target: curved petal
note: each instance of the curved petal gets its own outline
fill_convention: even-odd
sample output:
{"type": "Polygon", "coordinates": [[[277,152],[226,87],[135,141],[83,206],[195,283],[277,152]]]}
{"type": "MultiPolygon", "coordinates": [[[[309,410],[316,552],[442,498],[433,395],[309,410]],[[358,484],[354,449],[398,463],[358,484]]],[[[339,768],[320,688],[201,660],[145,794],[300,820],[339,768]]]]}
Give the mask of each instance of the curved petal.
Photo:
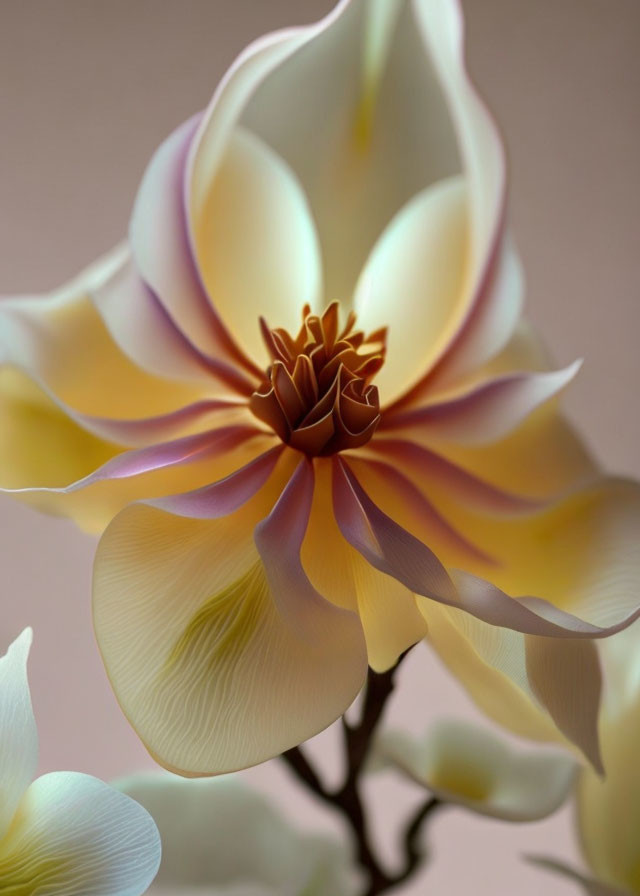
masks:
{"type": "MultiPolygon", "coordinates": [[[[168,412],[193,401],[202,393],[204,387],[177,383],[169,379],[170,370],[166,365],[156,377],[143,370],[120,350],[93,304],[92,296],[121,274],[127,263],[126,249],[118,248],[93,264],[69,283],[49,295],[34,297],[26,296],[0,299],[0,364],[19,367],[63,402],[80,413],[117,418],[145,417],[168,412]]],[[[129,319],[134,309],[129,303],[129,319]]]]}
{"type": "MultiPolygon", "coordinates": [[[[103,441],[82,428],[49,397],[18,371],[6,368],[0,372],[0,488],[41,511],[72,517],[85,530],[99,533],[122,508],[133,500],[169,494],[202,486],[216,478],[227,475],[273,444],[273,437],[237,423],[218,432],[193,435],[168,443],[121,453],[121,446],[103,441]],[[229,430],[254,436],[232,445],[225,437],[229,430]]],[[[114,421],[103,421],[103,428],[115,435],[114,421]]],[[[127,425],[123,423],[120,428],[126,436],[127,425]]]]}
{"type": "Polygon", "coordinates": [[[438,182],[417,195],[398,213],[382,234],[366,263],[356,287],[354,304],[359,326],[366,332],[374,332],[388,326],[387,350],[384,367],[375,375],[383,406],[389,404],[415,382],[441,353],[452,337],[466,309],[466,284],[468,277],[468,194],[464,179],[458,177],[438,182]]]}
{"type": "Polygon", "coordinates": [[[418,33],[411,4],[395,0],[354,0],[342,3],[322,22],[306,30],[307,42],[272,70],[255,89],[240,121],[276,149],[296,173],[307,194],[318,229],[324,262],[326,301],[350,302],[358,275],[378,236],[396,213],[413,195],[435,182],[460,170],[454,134],[442,89],[418,33]]]}
{"type": "Polygon", "coordinates": [[[255,385],[234,363],[218,357],[206,355],[180,330],[158,297],[141,278],[130,260],[125,259],[121,267],[107,280],[93,291],[92,300],[113,337],[128,356],[154,374],[192,383],[201,390],[206,387],[209,394],[224,395],[228,393],[251,394],[255,385]]]}
{"type": "Polygon", "coordinates": [[[55,772],[37,779],[25,793],[12,826],[0,845],[0,877],[8,892],[27,893],[45,892],[54,896],[139,896],[146,891],[158,869],[161,849],[157,828],[147,811],[125,795],[91,776],[70,772],[55,772]]]}
{"type": "Polygon", "coordinates": [[[28,627],[10,646],[6,654],[0,658],[0,843],[10,826],[20,800],[35,774],[38,757],[38,736],[32,707],[27,675],[27,661],[32,638],[32,630],[28,627]]]}
{"type": "Polygon", "coordinates": [[[470,392],[445,401],[414,408],[395,414],[385,414],[380,428],[386,430],[415,426],[424,427],[424,438],[447,442],[451,441],[471,445],[492,442],[502,439],[516,428],[538,407],[557,395],[576,375],[581,365],[579,361],[564,369],[555,371],[515,373],[495,378],[474,387],[470,392]]]}
{"type": "MultiPolygon", "coordinates": [[[[603,779],[586,768],[580,776],[577,793],[577,816],[582,848],[589,864],[599,879],[628,892],[637,893],[640,886],[640,843],[637,836],[640,825],[640,778],[638,774],[637,750],[640,739],[640,704],[636,695],[623,711],[611,713],[606,702],[601,725],[602,751],[607,774],[603,779]]],[[[637,639],[633,649],[637,650],[637,639]]]]}
{"type": "Polygon", "coordinates": [[[208,893],[219,886],[225,894],[235,886],[259,886],[271,893],[293,893],[313,892],[315,896],[346,896],[354,891],[348,872],[348,851],[342,844],[324,837],[302,835],[293,830],[265,797],[251,790],[234,777],[223,777],[207,780],[186,780],[165,774],[150,773],[131,776],[116,782],[116,786],[146,808],[158,824],[163,846],[162,863],[151,892],[206,887],[208,893]]]}
{"type": "Polygon", "coordinates": [[[557,754],[516,750],[494,734],[471,723],[450,720],[438,722],[419,739],[396,730],[384,730],[375,741],[374,752],[378,761],[400,770],[416,782],[448,802],[454,802],[480,814],[513,822],[528,822],[546,817],[559,808],[571,792],[576,770],[575,764],[569,757],[557,754]]]}
{"type": "Polygon", "coordinates": [[[123,709],[152,754],[166,766],[191,776],[218,773],[258,763],[291,747],[327,726],[345,710],[364,682],[366,657],[361,629],[354,615],[331,607],[311,587],[296,560],[308,514],[308,484],[294,478],[261,530],[258,553],[251,533],[283,489],[284,466],[251,501],[227,517],[203,520],[178,517],[146,505],[132,505],[115,518],[99,545],[94,570],[94,619],[98,640],[110,679],[123,709]],[[278,542],[277,559],[272,552],[272,538],[278,542]]]}
{"type": "Polygon", "coordinates": [[[498,352],[507,342],[518,320],[523,298],[522,276],[516,254],[504,229],[506,185],[506,168],[503,147],[495,124],[468,77],[464,61],[464,27],[461,6],[457,0],[412,0],[419,29],[439,75],[456,131],[470,192],[471,298],[464,323],[438,365],[428,372],[423,384],[416,389],[418,393],[429,384],[448,380],[474,368],[498,352]]]}
{"type": "Polygon", "coordinates": [[[261,336],[260,317],[266,318],[271,325],[293,331],[298,328],[303,306],[317,307],[320,293],[321,266],[315,231],[304,196],[294,176],[283,161],[258,138],[245,131],[234,130],[215,176],[192,219],[195,252],[204,285],[211,301],[224,322],[251,358],[266,368],[269,359],[261,336]]]}

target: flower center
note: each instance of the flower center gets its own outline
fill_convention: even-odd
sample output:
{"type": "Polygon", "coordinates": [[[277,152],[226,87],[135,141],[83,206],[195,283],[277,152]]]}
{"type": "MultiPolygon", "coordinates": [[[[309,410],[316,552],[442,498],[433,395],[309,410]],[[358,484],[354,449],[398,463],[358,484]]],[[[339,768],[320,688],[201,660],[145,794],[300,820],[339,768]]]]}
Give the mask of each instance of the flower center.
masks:
{"type": "Polygon", "coordinates": [[[333,302],[320,317],[312,313],[308,306],[304,306],[302,327],[295,338],[283,329],[270,329],[264,320],[260,321],[263,337],[272,361],[260,386],[250,398],[249,405],[254,415],[270,426],[286,444],[311,456],[329,455],[345,449],[358,447],[369,441],[380,421],[379,390],[370,383],[384,362],[386,327],[365,338],[362,332],[354,330],[356,315],[351,311],[344,328],[339,332],[339,303],[333,302]]]}

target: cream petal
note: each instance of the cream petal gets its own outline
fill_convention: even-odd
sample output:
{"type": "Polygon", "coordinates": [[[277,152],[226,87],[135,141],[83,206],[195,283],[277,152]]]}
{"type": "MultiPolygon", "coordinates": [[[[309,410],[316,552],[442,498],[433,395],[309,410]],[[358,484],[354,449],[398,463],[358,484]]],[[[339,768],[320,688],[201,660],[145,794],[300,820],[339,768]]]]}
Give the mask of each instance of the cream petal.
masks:
{"type": "Polygon", "coordinates": [[[55,772],[37,779],[25,793],[8,834],[0,843],[0,877],[7,892],[28,895],[45,892],[51,896],[139,896],[146,891],[158,869],[161,849],[157,828],[147,811],[125,795],[90,776],[72,772],[55,772]]]}
{"type": "Polygon", "coordinates": [[[333,722],[355,697],[365,678],[366,656],[363,634],[355,616],[328,605],[311,587],[296,559],[304,531],[308,485],[303,484],[298,502],[294,491],[285,492],[261,531],[259,554],[253,539],[253,527],[268,512],[282,490],[284,469],[274,475],[258,495],[230,516],[203,520],[178,517],[141,504],[127,507],[108,528],[98,548],[94,570],[94,622],[106,668],[120,704],[148,748],[161,764],[190,776],[218,773],[256,764],[299,743],[333,722]],[[270,540],[279,536],[277,562],[271,555],[270,540]]]}
{"type": "Polygon", "coordinates": [[[315,896],[347,896],[354,891],[348,868],[349,852],[342,844],[324,837],[303,835],[294,831],[267,800],[231,776],[205,780],[186,780],[165,774],[150,773],[122,779],[115,785],[146,808],[158,825],[163,847],[162,863],[151,893],[175,892],[176,887],[193,888],[207,887],[207,892],[233,893],[235,887],[256,888],[256,892],[299,895],[312,891],[315,896]]]}
{"type": "Polygon", "coordinates": [[[27,675],[27,661],[32,639],[32,630],[27,628],[10,646],[6,654],[0,658],[0,843],[10,826],[20,800],[35,774],[38,757],[38,735],[32,707],[27,675]]]}
{"type": "MultiPolygon", "coordinates": [[[[637,692],[624,708],[617,708],[614,702],[605,702],[601,724],[602,755],[607,774],[605,778],[599,777],[589,769],[585,769],[579,779],[577,793],[577,816],[582,848],[589,865],[600,880],[630,893],[640,893],[640,841],[637,834],[640,829],[640,777],[638,773],[638,745],[640,741],[640,703],[637,692]]],[[[638,637],[637,631],[630,662],[638,649],[638,637]]]]}
{"type": "Polygon", "coordinates": [[[352,0],[339,4],[329,17],[305,31],[306,42],[266,76],[254,91],[240,122],[267,141],[290,165],[305,189],[317,224],[324,262],[326,301],[349,302],[362,266],[378,237],[395,214],[413,196],[431,184],[460,170],[455,138],[441,87],[417,31],[413,8],[406,2],[352,0]]]}
{"type": "Polygon", "coordinates": [[[374,743],[374,752],[378,763],[396,768],[447,802],[454,802],[480,814],[515,822],[526,822],[544,818],[558,809],[571,792],[576,766],[571,759],[560,754],[517,751],[496,735],[471,723],[451,720],[437,722],[421,738],[391,729],[383,730],[374,743]]]}
{"type": "Polygon", "coordinates": [[[464,61],[464,29],[461,6],[456,0],[412,0],[419,29],[439,77],[455,127],[470,194],[471,300],[465,322],[432,378],[441,381],[472,369],[499,351],[507,341],[518,319],[522,302],[522,278],[515,251],[504,231],[506,179],[504,152],[496,126],[468,77],[464,61]]]}
{"type": "Polygon", "coordinates": [[[192,385],[181,385],[168,380],[169,370],[165,365],[165,376],[154,376],[144,371],[118,347],[93,304],[92,297],[121,274],[129,261],[126,249],[119,247],[89,267],[68,284],[48,295],[0,299],[0,364],[17,366],[76,411],[99,416],[130,418],[165,413],[192,401],[203,391],[192,385]]]}
{"type": "Polygon", "coordinates": [[[283,161],[259,139],[245,131],[234,130],[215,176],[192,219],[195,250],[204,285],[212,303],[227,327],[253,360],[266,367],[268,360],[260,329],[260,318],[264,317],[271,325],[294,331],[298,329],[304,304],[317,308],[320,290],[321,266],[315,231],[304,196],[294,176],[283,161]]]}
{"type": "Polygon", "coordinates": [[[413,198],[398,214],[385,230],[370,255],[356,286],[354,305],[358,318],[358,326],[366,332],[374,332],[383,327],[389,327],[385,364],[376,376],[383,405],[391,403],[421,376],[440,355],[456,330],[465,311],[468,273],[468,196],[464,179],[457,177],[434,184],[413,198]]]}
{"type": "Polygon", "coordinates": [[[538,407],[549,401],[568,385],[577,373],[582,363],[578,361],[561,370],[537,372],[518,372],[496,377],[474,385],[471,390],[444,401],[430,403],[393,414],[386,414],[380,427],[386,432],[416,426],[423,427],[425,439],[434,442],[452,442],[473,445],[497,442],[512,432],[538,407]]]}

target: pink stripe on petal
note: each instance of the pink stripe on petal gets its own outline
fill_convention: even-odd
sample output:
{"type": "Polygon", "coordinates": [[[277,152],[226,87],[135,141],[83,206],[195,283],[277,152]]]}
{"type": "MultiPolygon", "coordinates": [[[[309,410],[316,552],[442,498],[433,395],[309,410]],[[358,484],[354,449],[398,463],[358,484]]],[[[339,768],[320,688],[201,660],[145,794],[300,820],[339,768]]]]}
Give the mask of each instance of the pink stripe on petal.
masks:
{"type": "Polygon", "coordinates": [[[366,448],[397,459],[406,468],[425,481],[425,488],[428,489],[429,480],[445,487],[453,499],[471,508],[485,512],[510,514],[529,513],[545,506],[553,499],[541,500],[515,494],[503,490],[485,481],[435,452],[408,440],[382,438],[373,440],[366,448]]]}
{"type": "Polygon", "coordinates": [[[217,412],[242,407],[245,403],[222,400],[202,400],[166,414],[140,419],[115,419],[76,414],[68,411],[71,417],[86,429],[102,438],[124,445],[131,446],[146,445],[159,439],[167,439],[185,427],[199,423],[209,422],[209,417],[217,412]]]}
{"type": "Polygon", "coordinates": [[[161,377],[212,383],[216,380],[224,391],[230,390],[243,395],[250,395],[256,386],[235,367],[224,361],[208,357],[190,341],[178,327],[152,290],[137,274],[130,260],[128,261],[101,286],[92,292],[92,300],[115,341],[126,355],[142,367],[161,377]]]}
{"type": "Polygon", "coordinates": [[[448,572],[430,549],[380,510],[369,497],[353,474],[339,458],[334,463],[333,496],[336,519],[344,538],[377,569],[395,578],[416,594],[436,600],[445,605],[464,610],[484,622],[527,634],[568,638],[595,638],[606,637],[627,627],[640,616],[640,607],[620,622],[606,628],[593,625],[561,610],[539,598],[513,598],[489,582],[460,570],[448,572]]]}
{"type": "Polygon", "coordinates": [[[426,434],[445,440],[472,445],[495,441],[505,436],[519,425],[532,411],[555,395],[572,380],[581,366],[581,362],[577,361],[563,370],[539,373],[523,372],[500,377],[482,384],[466,394],[438,404],[433,404],[392,414],[387,412],[383,417],[379,429],[389,430],[413,426],[424,426],[426,434]]]}
{"type": "Polygon", "coordinates": [[[280,612],[302,639],[309,643],[312,648],[328,639],[335,638],[335,632],[344,629],[344,642],[358,645],[364,651],[366,664],[366,653],[364,637],[359,619],[354,613],[331,604],[311,584],[302,566],[300,552],[310,516],[314,487],[314,471],[308,460],[304,459],[299,464],[269,516],[255,527],[254,538],[263,563],[274,601],[280,612]]]}
{"type": "Polygon", "coordinates": [[[382,476],[397,494],[398,498],[407,506],[433,530],[435,535],[445,540],[449,545],[470,555],[476,560],[495,565],[498,561],[483,551],[462,535],[436,508],[420,490],[402,473],[388,463],[362,458],[360,462],[382,476]]]}
{"type": "Polygon", "coordinates": [[[182,494],[145,501],[146,503],[177,515],[198,519],[213,519],[229,515],[238,509],[254,496],[268,480],[276,465],[284,449],[284,445],[277,445],[230,475],[210,485],[182,494]]]}

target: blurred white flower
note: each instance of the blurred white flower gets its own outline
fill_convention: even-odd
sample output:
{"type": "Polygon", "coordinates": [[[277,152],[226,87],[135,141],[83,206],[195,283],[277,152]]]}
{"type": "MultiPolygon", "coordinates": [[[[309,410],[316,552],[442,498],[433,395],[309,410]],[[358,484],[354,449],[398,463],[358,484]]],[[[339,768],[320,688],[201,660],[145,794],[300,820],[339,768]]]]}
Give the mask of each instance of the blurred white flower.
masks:
{"type": "Polygon", "coordinates": [[[242,784],[234,777],[188,780],[162,772],[133,775],[116,782],[115,786],[144,806],[153,817],[159,829],[163,846],[163,857],[159,872],[150,892],[159,896],[193,896],[198,893],[214,896],[350,896],[358,892],[356,873],[347,846],[322,835],[303,834],[293,830],[265,798],[242,784]]]}
{"type": "Polygon", "coordinates": [[[459,721],[441,721],[430,728],[423,737],[414,737],[404,732],[393,730],[382,731],[375,743],[371,763],[372,770],[383,767],[396,768],[443,800],[463,806],[480,814],[514,822],[525,822],[544,818],[559,808],[571,791],[576,765],[570,758],[559,754],[539,751],[529,752],[514,749],[499,737],[471,723],[459,721]]]}
{"type": "Polygon", "coordinates": [[[26,666],[32,638],[32,629],[25,629],[0,660],[0,893],[7,896],[138,896],[146,891],[156,872],[160,861],[160,842],[156,826],[147,812],[128,797],[93,777],[75,772],[58,772],[44,775],[33,781],[38,757],[38,740],[27,677],[26,666]]]}

